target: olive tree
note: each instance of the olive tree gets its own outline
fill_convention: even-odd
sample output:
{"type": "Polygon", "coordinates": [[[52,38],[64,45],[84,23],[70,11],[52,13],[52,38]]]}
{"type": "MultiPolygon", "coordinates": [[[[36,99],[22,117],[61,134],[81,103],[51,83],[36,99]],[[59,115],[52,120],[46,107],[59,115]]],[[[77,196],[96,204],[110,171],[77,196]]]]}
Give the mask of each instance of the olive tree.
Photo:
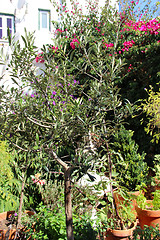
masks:
{"type": "Polygon", "coordinates": [[[89,12],[83,16],[77,6],[72,3],[73,7],[73,18],[69,13],[65,6],[56,9],[60,15],[62,10],[64,13],[60,23],[54,22],[56,29],[55,38],[52,45],[43,46],[40,52],[34,45],[34,35],[28,32],[23,38],[23,45],[18,42],[11,41],[12,54],[10,62],[8,66],[8,71],[11,79],[14,84],[8,92],[3,91],[1,105],[1,134],[10,142],[17,153],[17,158],[19,158],[23,167],[24,173],[29,165],[35,160],[41,161],[45,158],[54,160],[59,167],[63,169],[64,175],[65,207],[66,218],[67,240],[74,240],[73,231],[71,186],[71,178],[73,173],[80,177],[89,169],[102,165],[108,161],[99,154],[99,146],[102,145],[106,147],[111,137],[131,109],[129,103],[121,100],[116,83],[123,64],[121,57],[116,54],[117,45],[120,37],[121,19],[114,8],[105,8],[98,20],[96,6],[89,4],[89,12]]]}

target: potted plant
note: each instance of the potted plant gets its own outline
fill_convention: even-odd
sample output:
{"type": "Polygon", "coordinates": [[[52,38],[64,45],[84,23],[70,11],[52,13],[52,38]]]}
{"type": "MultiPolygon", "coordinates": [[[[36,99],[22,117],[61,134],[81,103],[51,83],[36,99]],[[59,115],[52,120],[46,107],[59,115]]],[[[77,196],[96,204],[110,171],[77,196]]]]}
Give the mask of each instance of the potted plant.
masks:
{"type": "Polygon", "coordinates": [[[125,199],[119,203],[119,207],[117,207],[115,196],[113,188],[114,188],[115,182],[113,179],[113,175],[112,168],[113,168],[112,155],[109,149],[108,144],[106,144],[106,148],[108,157],[108,162],[110,190],[107,194],[106,197],[105,201],[107,201],[106,205],[102,204],[103,207],[98,211],[98,215],[100,219],[100,221],[102,225],[102,231],[105,238],[104,239],[110,240],[114,240],[118,239],[119,240],[124,239],[128,240],[128,237],[132,236],[133,232],[137,225],[136,216],[134,212],[130,206],[131,198],[126,197],[126,199],[125,199]]]}
{"type": "Polygon", "coordinates": [[[100,217],[102,225],[102,229],[103,234],[105,237],[104,239],[110,240],[114,240],[119,239],[117,240],[126,239],[134,234],[133,233],[133,232],[137,225],[136,217],[134,213],[130,207],[130,201],[131,200],[127,199],[120,203],[120,207],[117,209],[115,204],[114,201],[114,197],[113,199],[111,195],[109,196],[108,197],[108,201],[107,205],[100,209],[98,214],[100,217]]]}
{"type": "Polygon", "coordinates": [[[154,162],[153,160],[154,167],[153,171],[154,171],[153,183],[151,184],[154,186],[155,190],[160,190],[160,154],[156,154],[154,157],[154,162]]]}
{"type": "MultiPolygon", "coordinates": [[[[18,214],[14,211],[9,211],[1,213],[0,214],[0,240],[6,239],[10,240],[14,239],[18,239],[14,237],[20,235],[22,238],[22,234],[24,236],[26,230],[23,224],[23,220],[21,225],[20,232],[18,228],[17,230],[18,214]]],[[[25,210],[22,215],[22,220],[24,217],[24,223],[27,219],[27,218],[35,214],[34,213],[33,211],[25,210]]]]}
{"type": "Polygon", "coordinates": [[[140,193],[139,190],[131,192],[129,192],[125,189],[121,188],[118,188],[114,190],[113,195],[114,193],[115,202],[117,209],[120,209],[122,204],[127,201],[132,212],[134,213],[135,217],[137,217],[137,213],[135,208],[136,206],[136,201],[137,197],[139,194],[140,193]]]}
{"type": "Polygon", "coordinates": [[[146,189],[145,194],[146,198],[152,200],[154,196],[153,197],[153,192],[157,191],[155,190],[160,190],[160,155],[158,154],[156,154],[155,156],[154,154],[153,165],[149,170],[150,170],[148,179],[148,183],[145,189],[146,189]]]}
{"type": "Polygon", "coordinates": [[[140,225],[140,226],[143,230],[145,225],[156,227],[156,225],[158,225],[160,231],[160,190],[156,190],[153,194],[153,200],[147,200],[145,196],[141,193],[137,198],[137,203],[136,210],[137,212],[140,225]]]}

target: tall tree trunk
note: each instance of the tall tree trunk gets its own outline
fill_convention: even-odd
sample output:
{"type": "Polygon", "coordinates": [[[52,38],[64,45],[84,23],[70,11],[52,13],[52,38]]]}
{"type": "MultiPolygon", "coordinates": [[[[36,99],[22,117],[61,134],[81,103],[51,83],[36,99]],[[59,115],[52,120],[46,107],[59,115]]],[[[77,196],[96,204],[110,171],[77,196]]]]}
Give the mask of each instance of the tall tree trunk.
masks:
{"type": "Polygon", "coordinates": [[[57,162],[59,164],[63,167],[64,171],[65,183],[64,189],[65,203],[65,210],[66,220],[66,224],[67,240],[74,240],[73,229],[72,209],[72,205],[71,190],[71,167],[70,167],[58,157],[56,153],[51,149],[51,151],[52,155],[57,162]]]}
{"type": "Polygon", "coordinates": [[[22,176],[22,185],[21,190],[20,201],[18,213],[18,219],[17,228],[19,228],[21,224],[22,209],[23,204],[24,190],[25,186],[25,182],[26,178],[25,177],[25,173],[23,173],[22,176]]]}
{"type": "Polygon", "coordinates": [[[17,239],[18,235],[19,237],[19,232],[21,225],[22,210],[23,202],[24,193],[25,183],[26,178],[25,177],[25,172],[23,172],[22,175],[22,182],[21,191],[20,200],[18,214],[18,219],[17,224],[16,231],[15,235],[14,240],[17,239]]]}
{"type": "Polygon", "coordinates": [[[64,191],[66,192],[64,192],[65,198],[65,207],[66,223],[66,228],[67,236],[67,240],[74,240],[73,230],[73,226],[72,211],[72,206],[71,189],[71,183],[70,172],[70,168],[64,171],[66,172],[64,174],[65,178],[65,187],[64,191]]]}

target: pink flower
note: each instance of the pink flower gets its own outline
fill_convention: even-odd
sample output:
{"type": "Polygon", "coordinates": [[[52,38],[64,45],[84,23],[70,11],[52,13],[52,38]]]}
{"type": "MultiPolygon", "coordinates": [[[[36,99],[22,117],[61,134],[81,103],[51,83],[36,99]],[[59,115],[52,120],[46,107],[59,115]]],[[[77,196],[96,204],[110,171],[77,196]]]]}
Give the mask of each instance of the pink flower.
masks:
{"type": "Polygon", "coordinates": [[[80,44],[80,43],[77,38],[74,37],[71,43],[70,44],[71,48],[74,49],[75,49],[75,43],[80,44]]]}
{"type": "Polygon", "coordinates": [[[42,52],[38,54],[35,60],[36,60],[37,64],[38,62],[43,63],[44,61],[43,56],[43,52],[42,52]]]}
{"type": "Polygon", "coordinates": [[[71,42],[70,45],[72,49],[75,49],[75,46],[73,42],[71,42]]]}
{"type": "Polygon", "coordinates": [[[39,185],[40,183],[40,185],[44,185],[45,184],[45,180],[40,180],[36,183],[39,185]]]}

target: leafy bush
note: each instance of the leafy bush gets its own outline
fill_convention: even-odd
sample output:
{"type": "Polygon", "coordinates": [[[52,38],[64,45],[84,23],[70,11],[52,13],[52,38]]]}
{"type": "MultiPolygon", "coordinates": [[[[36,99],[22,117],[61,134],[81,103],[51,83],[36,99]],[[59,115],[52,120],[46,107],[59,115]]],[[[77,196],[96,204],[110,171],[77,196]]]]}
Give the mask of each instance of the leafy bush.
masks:
{"type": "MultiPolygon", "coordinates": [[[[57,208],[52,209],[47,207],[41,203],[39,207],[37,209],[37,214],[33,215],[27,223],[27,229],[31,229],[27,232],[26,233],[26,237],[31,237],[31,239],[41,239],[51,240],[49,239],[63,240],[67,239],[66,235],[65,214],[64,207],[61,207],[59,204],[57,208]]],[[[97,232],[93,229],[92,224],[92,223],[89,217],[83,215],[81,216],[75,215],[74,228],[74,232],[75,240],[92,240],[96,239],[97,232]]]]}
{"type": "Polygon", "coordinates": [[[16,210],[18,207],[19,203],[19,199],[18,194],[20,192],[19,183],[19,182],[16,178],[15,180],[14,174],[12,170],[13,164],[13,158],[12,154],[8,152],[6,142],[2,142],[4,141],[0,142],[0,212],[8,211],[14,209],[12,210],[16,210]]]}
{"type": "Polygon", "coordinates": [[[147,204],[147,199],[142,192],[137,196],[137,205],[142,209],[146,209],[150,208],[152,210],[160,210],[160,190],[155,190],[155,192],[153,192],[153,196],[154,196],[152,201],[148,203],[147,204]]]}
{"type": "Polygon", "coordinates": [[[140,154],[139,152],[138,154],[138,146],[132,138],[133,136],[133,131],[125,129],[123,125],[117,134],[116,132],[111,145],[112,151],[112,159],[114,164],[114,168],[113,170],[119,175],[115,177],[118,181],[120,185],[125,187],[129,190],[135,190],[137,185],[140,185],[147,182],[146,176],[148,175],[147,169],[148,170],[147,164],[144,162],[145,154],[145,153],[140,154]]]}
{"type": "Polygon", "coordinates": [[[146,226],[145,226],[143,231],[138,225],[137,227],[133,234],[133,240],[156,240],[160,239],[160,233],[158,227],[146,226]]]}
{"type": "Polygon", "coordinates": [[[56,208],[52,210],[53,209],[48,208],[42,204],[40,204],[40,205],[37,209],[36,208],[37,212],[27,224],[27,229],[30,229],[30,231],[26,233],[27,237],[31,236],[33,240],[34,239],[53,239],[62,240],[66,239],[66,233],[65,218],[65,214],[64,210],[56,208]],[[33,223],[34,225],[34,230],[32,227],[33,223]]]}
{"type": "Polygon", "coordinates": [[[93,222],[91,220],[89,216],[86,215],[78,216],[79,215],[75,216],[74,221],[74,236],[75,240],[96,240],[97,232],[98,231],[94,230],[93,226],[93,222]]]}
{"type": "Polygon", "coordinates": [[[150,134],[152,138],[152,142],[156,141],[156,143],[158,143],[160,136],[159,130],[160,126],[160,88],[158,92],[154,92],[153,88],[152,86],[148,92],[148,99],[143,101],[142,105],[143,109],[143,110],[146,114],[148,119],[147,127],[146,125],[145,130],[148,133],[146,134],[150,134]]]}

